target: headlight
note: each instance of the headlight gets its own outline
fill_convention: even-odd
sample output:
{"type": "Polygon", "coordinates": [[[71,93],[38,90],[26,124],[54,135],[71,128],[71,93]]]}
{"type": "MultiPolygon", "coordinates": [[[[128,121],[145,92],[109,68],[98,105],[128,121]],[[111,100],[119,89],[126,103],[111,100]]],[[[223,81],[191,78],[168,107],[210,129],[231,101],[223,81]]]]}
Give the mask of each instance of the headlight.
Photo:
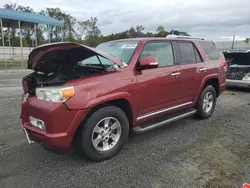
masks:
{"type": "Polygon", "coordinates": [[[56,102],[63,102],[70,98],[74,95],[74,87],[45,87],[43,88],[37,88],[36,91],[36,95],[38,99],[47,101],[56,102]]]}
{"type": "Polygon", "coordinates": [[[243,78],[242,80],[246,81],[250,81],[250,73],[247,73],[243,78]]]}

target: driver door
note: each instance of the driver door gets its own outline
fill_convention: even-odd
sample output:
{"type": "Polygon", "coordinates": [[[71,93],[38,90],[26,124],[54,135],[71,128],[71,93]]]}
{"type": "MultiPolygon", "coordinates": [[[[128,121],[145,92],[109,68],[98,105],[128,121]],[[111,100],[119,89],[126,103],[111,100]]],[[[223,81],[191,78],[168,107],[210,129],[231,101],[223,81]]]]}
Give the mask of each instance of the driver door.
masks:
{"type": "Polygon", "coordinates": [[[146,43],[141,53],[140,58],[141,59],[145,57],[154,57],[158,59],[159,67],[151,69],[142,70],[137,76],[137,88],[136,97],[138,102],[137,107],[138,105],[138,115],[140,115],[151,112],[174,105],[178,104],[180,93],[180,84],[181,82],[179,74],[180,70],[179,65],[176,65],[173,51],[172,42],[170,41],[151,41],[146,43]]]}

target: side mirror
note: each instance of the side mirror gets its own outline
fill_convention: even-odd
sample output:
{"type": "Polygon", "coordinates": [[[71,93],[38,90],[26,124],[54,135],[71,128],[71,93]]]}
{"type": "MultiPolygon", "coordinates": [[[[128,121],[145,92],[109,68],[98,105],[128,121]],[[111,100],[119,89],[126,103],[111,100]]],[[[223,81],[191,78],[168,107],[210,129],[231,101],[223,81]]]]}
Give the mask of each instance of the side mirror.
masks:
{"type": "Polygon", "coordinates": [[[140,68],[141,70],[146,69],[157,68],[159,66],[158,59],[154,57],[147,57],[143,58],[140,62],[140,68]]]}

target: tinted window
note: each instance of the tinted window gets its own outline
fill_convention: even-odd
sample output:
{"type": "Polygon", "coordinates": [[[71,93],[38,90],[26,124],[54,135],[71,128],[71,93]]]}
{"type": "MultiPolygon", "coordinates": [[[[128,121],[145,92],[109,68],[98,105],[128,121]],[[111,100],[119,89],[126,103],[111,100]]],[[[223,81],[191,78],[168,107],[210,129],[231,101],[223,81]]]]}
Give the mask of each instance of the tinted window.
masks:
{"type": "Polygon", "coordinates": [[[141,54],[140,60],[141,59],[147,57],[153,57],[157,58],[159,63],[159,67],[169,66],[174,65],[174,60],[172,46],[171,42],[148,42],[150,43],[146,43],[141,54]]]}
{"type": "Polygon", "coordinates": [[[201,57],[197,49],[194,47],[195,54],[196,58],[196,62],[202,62],[201,57]]]}
{"type": "Polygon", "coordinates": [[[196,61],[196,57],[194,49],[193,44],[189,42],[176,42],[179,54],[179,62],[180,64],[184,64],[195,63],[196,61]]]}
{"type": "Polygon", "coordinates": [[[200,42],[201,45],[204,50],[207,54],[210,60],[218,60],[220,56],[219,52],[216,48],[214,44],[210,42],[200,42]]]}

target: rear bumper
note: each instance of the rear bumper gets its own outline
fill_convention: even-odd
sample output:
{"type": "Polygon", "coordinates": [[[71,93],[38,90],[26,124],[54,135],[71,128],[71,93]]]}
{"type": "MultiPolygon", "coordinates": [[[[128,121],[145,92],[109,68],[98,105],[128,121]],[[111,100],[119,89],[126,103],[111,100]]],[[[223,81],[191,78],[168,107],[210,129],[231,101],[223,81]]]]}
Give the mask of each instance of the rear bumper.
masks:
{"type": "Polygon", "coordinates": [[[29,139],[41,145],[46,148],[54,150],[66,151],[71,145],[74,134],[87,112],[87,110],[69,110],[61,103],[55,103],[38,100],[36,97],[30,97],[24,102],[22,104],[21,112],[22,126],[27,134],[29,139]],[[46,130],[39,129],[31,124],[29,120],[29,116],[37,118],[41,120],[45,123],[46,130]]]}
{"type": "Polygon", "coordinates": [[[250,81],[236,80],[227,79],[226,81],[227,87],[235,87],[246,88],[250,88],[250,81]]]}

